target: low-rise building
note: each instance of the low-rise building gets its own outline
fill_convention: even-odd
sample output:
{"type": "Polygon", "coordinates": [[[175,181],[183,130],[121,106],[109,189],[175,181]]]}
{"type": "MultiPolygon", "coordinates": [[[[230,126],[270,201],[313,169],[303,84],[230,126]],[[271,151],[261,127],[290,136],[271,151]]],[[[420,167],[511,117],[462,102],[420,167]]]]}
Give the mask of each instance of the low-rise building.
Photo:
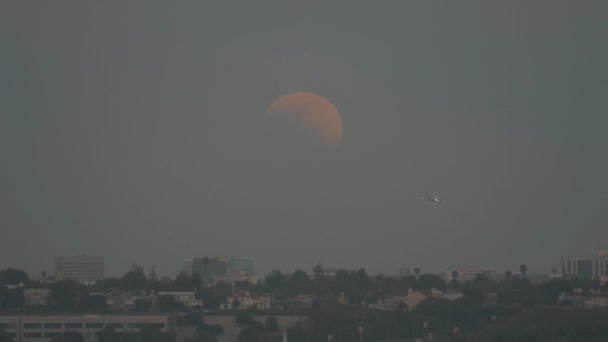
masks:
{"type": "Polygon", "coordinates": [[[441,291],[434,289],[431,290],[431,295],[436,298],[450,300],[452,301],[462,297],[465,295],[463,293],[452,288],[449,288],[445,291],[441,291]]]}
{"type": "Polygon", "coordinates": [[[191,291],[182,291],[180,292],[158,292],[158,296],[173,296],[175,300],[183,305],[187,308],[197,308],[202,309],[203,305],[203,300],[196,300],[195,296],[195,292],[191,291]]]}
{"type": "Polygon", "coordinates": [[[24,306],[30,307],[35,306],[45,306],[48,304],[48,300],[50,295],[50,289],[26,289],[23,291],[24,297],[24,306]]]}
{"type": "Polygon", "coordinates": [[[449,282],[453,280],[456,280],[462,283],[474,281],[478,275],[482,275],[491,278],[495,273],[495,269],[487,267],[465,267],[457,270],[444,273],[439,275],[444,281],[449,282]],[[452,276],[456,274],[456,277],[452,276]]]}
{"type": "Polygon", "coordinates": [[[249,292],[245,292],[245,293],[233,295],[226,298],[226,305],[221,308],[225,309],[232,308],[237,309],[241,309],[256,308],[261,310],[270,309],[271,307],[271,296],[262,294],[250,294],[249,292]]]}
{"type": "Polygon", "coordinates": [[[248,274],[244,272],[235,273],[223,275],[217,275],[213,277],[213,284],[215,287],[218,283],[222,282],[231,284],[233,287],[236,283],[243,282],[248,282],[254,285],[257,285],[259,281],[259,277],[254,274],[248,274]]]}
{"type": "Polygon", "coordinates": [[[131,332],[135,332],[144,326],[154,326],[159,328],[163,331],[174,331],[176,324],[175,317],[164,314],[127,314],[105,315],[69,315],[34,315],[0,316],[0,330],[4,330],[7,334],[17,342],[34,342],[49,341],[53,338],[61,335],[67,331],[74,331],[82,334],[86,342],[97,342],[98,332],[105,328],[111,328],[118,332],[126,331],[131,332]]]}
{"type": "Polygon", "coordinates": [[[412,311],[416,308],[418,304],[425,300],[428,297],[427,294],[414,290],[410,288],[408,291],[407,295],[397,296],[392,297],[391,301],[395,303],[402,303],[407,306],[407,310],[412,311]]]}

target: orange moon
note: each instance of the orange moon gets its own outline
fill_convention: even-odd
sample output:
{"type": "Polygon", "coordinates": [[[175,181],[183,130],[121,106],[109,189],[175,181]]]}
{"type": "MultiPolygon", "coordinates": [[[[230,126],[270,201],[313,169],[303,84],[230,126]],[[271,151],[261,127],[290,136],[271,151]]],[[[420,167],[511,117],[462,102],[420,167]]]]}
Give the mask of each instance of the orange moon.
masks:
{"type": "Polygon", "coordinates": [[[323,97],[312,93],[304,92],[298,92],[283,96],[274,101],[268,108],[266,112],[266,119],[273,122],[285,123],[295,125],[311,133],[330,150],[334,150],[341,142],[343,133],[342,119],[339,113],[332,103],[323,97]]]}

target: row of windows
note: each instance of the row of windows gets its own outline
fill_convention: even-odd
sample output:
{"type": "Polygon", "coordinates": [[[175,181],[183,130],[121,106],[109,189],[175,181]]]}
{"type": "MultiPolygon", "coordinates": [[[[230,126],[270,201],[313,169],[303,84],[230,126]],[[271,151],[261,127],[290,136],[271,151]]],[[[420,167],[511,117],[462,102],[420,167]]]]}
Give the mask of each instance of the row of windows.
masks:
{"type": "MultiPolygon", "coordinates": [[[[44,326],[45,329],[82,329],[83,327],[87,329],[102,329],[104,326],[104,323],[96,322],[90,323],[64,323],[66,324],[58,323],[45,323],[44,326]]],[[[136,323],[126,322],[126,328],[129,329],[141,328],[142,326],[147,325],[163,328],[165,327],[165,323],[136,323]]],[[[25,330],[35,330],[42,329],[43,325],[42,323],[25,323],[23,326],[25,330]]],[[[17,324],[0,323],[0,329],[17,329],[17,324]]],[[[122,329],[125,325],[122,323],[106,323],[105,327],[114,328],[118,328],[122,329]]]]}
{"type": "MultiPolygon", "coordinates": [[[[23,338],[34,339],[43,338],[43,336],[47,339],[51,338],[61,337],[63,333],[54,332],[56,333],[43,333],[45,334],[34,332],[25,332],[27,333],[23,333],[23,338]]],[[[83,335],[88,339],[93,339],[97,338],[97,333],[93,332],[88,332],[83,335]]],[[[16,334],[9,334],[9,337],[16,338],[16,334]]]]}

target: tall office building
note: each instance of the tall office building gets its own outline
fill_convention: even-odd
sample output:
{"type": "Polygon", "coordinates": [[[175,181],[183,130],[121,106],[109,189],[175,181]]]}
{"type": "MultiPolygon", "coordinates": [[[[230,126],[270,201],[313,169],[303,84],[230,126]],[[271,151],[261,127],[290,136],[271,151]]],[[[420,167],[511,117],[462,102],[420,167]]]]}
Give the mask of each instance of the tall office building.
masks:
{"type": "Polygon", "coordinates": [[[254,258],[234,257],[227,260],[227,270],[228,274],[232,274],[243,273],[247,275],[251,275],[255,274],[254,258]]]}
{"type": "Polygon", "coordinates": [[[104,257],[100,256],[55,256],[55,277],[57,280],[72,279],[85,283],[95,282],[104,278],[104,257]]]}
{"type": "Polygon", "coordinates": [[[199,275],[204,284],[208,284],[212,283],[214,276],[222,276],[227,274],[227,261],[223,259],[219,258],[212,258],[205,257],[201,258],[186,259],[184,262],[184,271],[191,275],[195,273],[199,275]]]}
{"type": "Polygon", "coordinates": [[[603,276],[608,275],[608,251],[598,251],[594,258],[568,258],[562,260],[562,274],[566,276],[572,276],[588,278],[597,278],[603,276]]]}

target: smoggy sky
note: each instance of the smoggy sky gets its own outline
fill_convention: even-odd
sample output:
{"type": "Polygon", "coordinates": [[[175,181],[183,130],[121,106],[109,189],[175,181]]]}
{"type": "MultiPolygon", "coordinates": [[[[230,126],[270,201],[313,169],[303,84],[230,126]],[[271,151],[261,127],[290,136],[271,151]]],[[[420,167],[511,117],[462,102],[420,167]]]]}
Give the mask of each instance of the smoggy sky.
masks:
{"type": "Polygon", "coordinates": [[[565,256],[591,256],[596,249],[608,249],[608,133],[608,43],[608,4],[604,1],[410,1],[360,2],[352,1],[188,2],[2,1],[0,10],[0,268],[12,266],[34,272],[53,271],[52,256],[76,254],[105,255],[107,274],[122,274],[135,262],[168,275],[178,273],[184,258],[203,256],[253,256],[259,271],[309,269],[318,261],[328,267],[365,267],[372,272],[396,273],[399,267],[420,266],[423,271],[440,272],[463,266],[491,266],[502,272],[526,262],[531,273],[550,272],[565,256]],[[342,142],[335,152],[320,150],[264,126],[264,111],[276,97],[305,90],[326,97],[341,113],[345,128],[342,142]],[[447,198],[444,203],[435,204],[419,199],[426,192],[447,198]]]}

